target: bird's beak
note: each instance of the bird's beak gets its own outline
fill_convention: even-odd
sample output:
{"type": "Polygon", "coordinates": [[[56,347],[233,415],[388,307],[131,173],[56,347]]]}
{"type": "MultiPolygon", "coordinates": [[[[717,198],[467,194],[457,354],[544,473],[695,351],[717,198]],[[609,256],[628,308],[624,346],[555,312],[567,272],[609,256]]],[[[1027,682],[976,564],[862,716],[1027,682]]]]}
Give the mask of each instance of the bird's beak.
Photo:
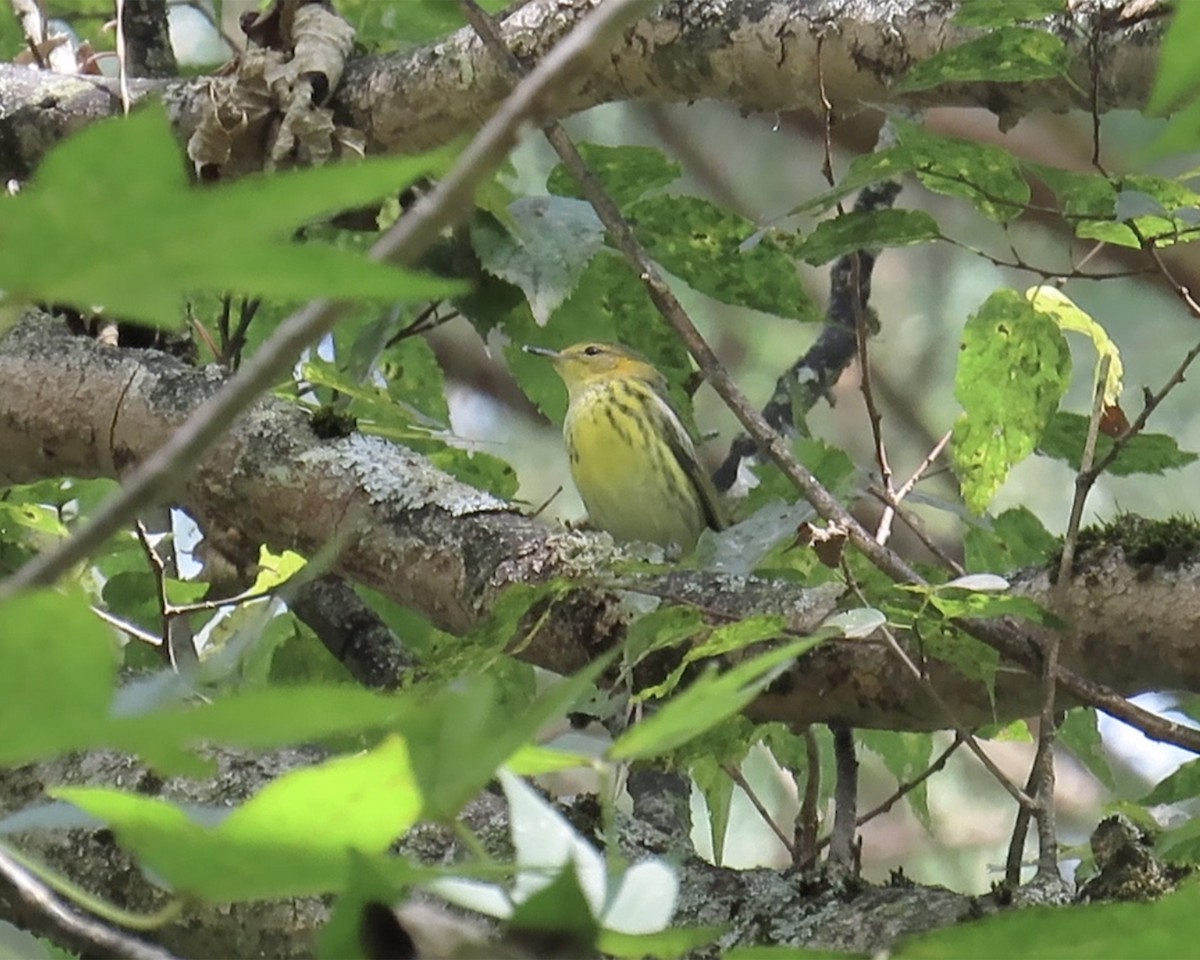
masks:
{"type": "Polygon", "coordinates": [[[546,348],[529,345],[524,345],[522,349],[525,352],[533,355],[546,357],[552,359],[558,359],[560,355],[558,351],[546,348]]]}

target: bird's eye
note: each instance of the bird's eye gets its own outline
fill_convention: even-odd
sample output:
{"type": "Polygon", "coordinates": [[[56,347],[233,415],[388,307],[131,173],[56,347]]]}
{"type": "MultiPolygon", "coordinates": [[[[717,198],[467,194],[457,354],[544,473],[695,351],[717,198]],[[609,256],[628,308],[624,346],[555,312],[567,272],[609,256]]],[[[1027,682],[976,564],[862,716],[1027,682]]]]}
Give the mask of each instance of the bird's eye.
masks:
{"type": "Polygon", "coordinates": [[[589,345],[583,351],[586,356],[597,356],[602,352],[600,347],[593,345],[589,345]]]}

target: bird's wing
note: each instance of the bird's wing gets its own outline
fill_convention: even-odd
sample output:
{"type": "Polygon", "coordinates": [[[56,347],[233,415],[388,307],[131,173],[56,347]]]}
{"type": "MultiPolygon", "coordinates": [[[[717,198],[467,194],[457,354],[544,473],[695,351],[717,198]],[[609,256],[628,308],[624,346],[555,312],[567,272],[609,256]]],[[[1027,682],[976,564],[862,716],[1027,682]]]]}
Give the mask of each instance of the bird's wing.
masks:
{"type": "Polygon", "coordinates": [[[724,529],[727,525],[717,492],[711,479],[698,462],[693,441],[681,418],[667,396],[665,379],[659,383],[650,383],[658,403],[659,413],[666,422],[663,432],[673,453],[697,492],[707,526],[718,531],[724,529]]]}

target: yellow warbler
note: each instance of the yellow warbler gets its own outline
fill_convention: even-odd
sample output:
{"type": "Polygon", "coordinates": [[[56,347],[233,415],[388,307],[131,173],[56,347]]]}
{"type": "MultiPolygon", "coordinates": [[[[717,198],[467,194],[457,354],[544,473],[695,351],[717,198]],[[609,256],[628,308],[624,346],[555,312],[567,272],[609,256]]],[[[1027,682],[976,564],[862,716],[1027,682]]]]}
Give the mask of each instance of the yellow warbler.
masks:
{"type": "Polygon", "coordinates": [[[526,346],[525,351],[549,358],[569,391],[569,406],[563,426],[574,481],[593,523],[621,540],[650,542],[690,552],[705,527],[721,530],[724,524],[714,486],[697,462],[693,441],[667,396],[665,379],[650,363],[635,352],[619,344],[586,341],[558,351],[526,346]]]}

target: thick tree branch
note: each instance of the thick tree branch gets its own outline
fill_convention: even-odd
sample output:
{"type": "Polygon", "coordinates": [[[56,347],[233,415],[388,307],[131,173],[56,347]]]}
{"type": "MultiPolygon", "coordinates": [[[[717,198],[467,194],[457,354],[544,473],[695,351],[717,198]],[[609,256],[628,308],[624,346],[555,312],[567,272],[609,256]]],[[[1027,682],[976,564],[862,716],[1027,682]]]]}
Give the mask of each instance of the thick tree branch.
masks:
{"type": "MultiPolygon", "coordinates": [[[[533,636],[521,656],[548,669],[568,673],[621,640],[629,613],[615,592],[586,586],[614,555],[606,535],[558,531],[516,513],[503,502],[455,481],[407,450],[358,435],[326,442],[312,434],[302,410],[268,398],[240,417],[194,473],[185,478],[180,500],[204,526],[237,527],[249,538],[313,555],[333,541],[342,543],[334,570],[414,608],[441,627],[462,634],[484,621],[507,586],[559,577],[580,580],[580,585],[533,636]]],[[[191,368],[159,352],[112,349],[68,334],[60,324],[42,317],[25,321],[0,340],[0,483],[18,483],[65,475],[121,478],[162,444],[175,428],[222,384],[219,371],[191,368]]],[[[1187,557],[1135,567],[1116,549],[1085,551],[1058,611],[1071,625],[1062,636],[1062,665],[1127,695],[1148,690],[1185,689],[1200,692],[1200,668],[1192,642],[1200,619],[1200,570],[1187,557]]],[[[835,720],[867,728],[934,729],[946,726],[945,715],[881,642],[827,642],[805,658],[751,707],[754,717],[800,724],[835,720]]],[[[728,617],[783,611],[796,631],[811,631],[836,603],[837,591],[683,571],[637,581],[640,589],[728,617]]],[[[930,664],[932,682],[967,727],[1038,712],[1040,687],[1026,670],[1003,664],[996,678],[995,714],[984,686],[935,661],[930,664]]],[[[1050,574],[1034,571],[1018,580],[1017,591],[1043,601],[1050,595],[1050,574]]]]}
{"type": "MultiPolygon", "coordinates": [[[[607,60],[585,80],[564,88],[540,119],[564,116],[604,103],[633,100],[676,103],[715,98],[748,111],[819,110],[816,47],[821,42],[821,70],[835,115],[844,116],[869,106],[920,107],[935,104],[980,106],[995,112],[1006,126],[1031,110],[1089,109],[1092,55],[1106,65],[1096,95],[1100,111],[1141,106],[1149,93],[1156,65],[1162,22],[1157,18],[1121,20],[1126,0],[1099,0],[1055,19],[1052,30],[1065,41],[1071,79],[1000,85],[982,82],[945,85],[915,94],[898,91],[894,84],[913,65],[979,34],[952,23],[955,6],[938,0],[886,3],[876,0],[733,0],[718,2],[666,2],[628,29],[607,60]]],[[[370,153],[412,152],[441,144],[481,125],[511,91],[511,80],[468,27],[443,40],[411,51],[350,62],[333,103],[339,120],[364,132],[370,153]]],[[[15,67],[0,67],[0,176],[25,179],[48,147],[82,125],[121,110],[115,82],[44,74],[15,67]]],[[[540,1],[524,6],[502,23],[504,43],[525,63],[537,62],[593,8],[600,0],[540,1]]],[[[206,79],[183,81],[130,81],[132,96],[162,95],[182,136],[191,135],[207,96],[206,79]]]]}

